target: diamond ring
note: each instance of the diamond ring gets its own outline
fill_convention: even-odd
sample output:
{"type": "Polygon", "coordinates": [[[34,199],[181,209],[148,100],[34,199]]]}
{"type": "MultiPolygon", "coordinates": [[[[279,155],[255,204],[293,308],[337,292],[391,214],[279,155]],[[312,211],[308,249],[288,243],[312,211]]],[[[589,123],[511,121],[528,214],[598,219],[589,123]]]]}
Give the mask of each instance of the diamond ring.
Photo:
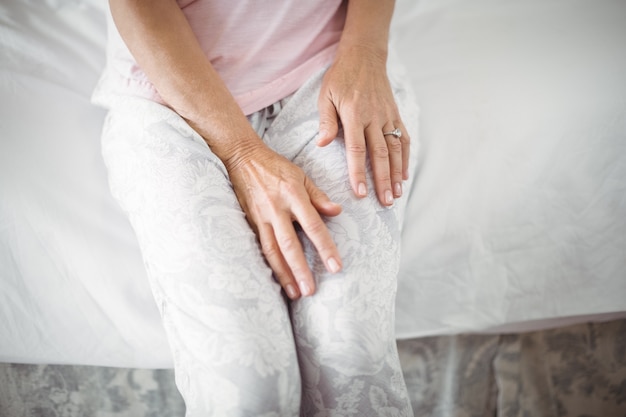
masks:
{"type": "Polygon", "coordinates": [[[402,133],[399,128],[395,128],[393,131],[389,132],[383,132],[384,137],[385,136],[387,135],[391,135],[393,136],[397,139],[400,139],[402,135],[402,133]]]}

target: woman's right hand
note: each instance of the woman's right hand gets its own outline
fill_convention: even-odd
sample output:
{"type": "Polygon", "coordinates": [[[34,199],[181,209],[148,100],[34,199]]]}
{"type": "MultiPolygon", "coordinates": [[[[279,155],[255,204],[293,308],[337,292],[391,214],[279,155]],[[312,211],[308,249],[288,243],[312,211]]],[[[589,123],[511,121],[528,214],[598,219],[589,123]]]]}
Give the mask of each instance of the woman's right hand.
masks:
{"type": "Polygon", "coordinates": [[[185,119],[205,140],[211,149],[224,163],[228,171],[237,197],[260,242],[264,255],[278,280],[291,299],[314,293],[315,283],[292,222],[297,221],[317,250],[329,271],[335,272],[341,269],[341,261],[336,247],[320,215],[334,216],[340,213],[341,207],[331,202],[299,168],[264,145],[251,127],[245,116],[202,50],[186,18],[175,0],[147,0],[130,2],[121,0],[110,0],[111,10],[116,26],[140,66],[166,103],[185,119]]]}
{"type": "Polygon", "coordinates": [[[235,160],[231,159],[225,162],[236,195],[249,223],[257,235],[264,255],[278,280],[290,299],[295,299],[313,294],[315,290],[315,282],[294,227],[294,222],[297,222],[316,248],[328,271],[334,273],[341,269],[341,260],[337,249],[321,216],[337,216],[341,211],[341,207],[329,199],[305,174],[301,169],[260,142],[259,144],[235,160]]]}

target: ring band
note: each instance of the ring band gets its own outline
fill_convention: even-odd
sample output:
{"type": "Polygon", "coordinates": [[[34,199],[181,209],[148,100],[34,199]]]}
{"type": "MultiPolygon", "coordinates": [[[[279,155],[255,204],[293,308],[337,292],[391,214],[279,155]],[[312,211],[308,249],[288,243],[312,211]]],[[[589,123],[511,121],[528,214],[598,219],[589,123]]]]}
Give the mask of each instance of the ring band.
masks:
{"type": "Polygon", "coordinates": [[[383,136],[390,135],[394,136],[396,139],[400,139],[402,135],[402,133],[399,128],[395,128],[393,131],[389,132],[383,132],[383,136]]]}

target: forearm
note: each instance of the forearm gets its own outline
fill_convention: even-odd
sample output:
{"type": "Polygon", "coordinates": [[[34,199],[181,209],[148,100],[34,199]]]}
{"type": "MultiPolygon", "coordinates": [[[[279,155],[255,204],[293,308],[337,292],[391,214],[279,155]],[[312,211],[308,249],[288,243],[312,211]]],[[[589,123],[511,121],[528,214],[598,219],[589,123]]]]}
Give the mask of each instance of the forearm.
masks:
{"type": "Polygon", "coordinates": [[[390,25],[395,3],[395,0],[350,0],[348,4],[347,15],[345,24],[339,47],[339,54],[355,49],[366,50],[376,55],[376,57],[386,62],[388,47],[390,25]]]}
{"type": "Polygon", "coordinates": [[[184,15],[174,0],[110,0],[111,11],[115,23],[122,37],[140,66],[165,102],[174,110],[189,122],[205,140],[215,154],[226,164],[237,159],[251,148],[262,146],[261,142],[227,88],[205,55],[184,15]]]}

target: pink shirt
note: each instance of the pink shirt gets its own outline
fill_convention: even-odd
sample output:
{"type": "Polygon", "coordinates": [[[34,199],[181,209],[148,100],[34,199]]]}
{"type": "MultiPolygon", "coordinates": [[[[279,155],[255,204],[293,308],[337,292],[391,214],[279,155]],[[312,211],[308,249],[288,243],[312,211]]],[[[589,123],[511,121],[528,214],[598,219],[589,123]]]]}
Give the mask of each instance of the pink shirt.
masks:
{"type": "MultiPolygon", "coordinates": [[[[178,0],[179,5],[187,18],[203,50],[233,95],[245,114],[251,114],[293,93],[309,77],[332,61],[344,25],[346,9],[341,0],[268,0],[178,0]]],[[[110,22],[107,65],[99,87],[118,94],[141,96],[163,103],[155,89],[138,66],[111,22],[110,22]]]]}

